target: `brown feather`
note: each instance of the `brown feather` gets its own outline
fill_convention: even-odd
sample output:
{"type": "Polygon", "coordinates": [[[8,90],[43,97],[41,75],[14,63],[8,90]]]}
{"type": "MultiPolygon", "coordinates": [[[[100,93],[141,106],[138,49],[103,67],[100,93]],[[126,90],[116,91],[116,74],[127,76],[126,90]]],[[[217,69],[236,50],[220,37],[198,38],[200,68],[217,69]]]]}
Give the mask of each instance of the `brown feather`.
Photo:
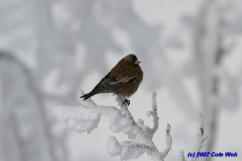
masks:
{"type": "Polygon", "coordinates": [[[110,72],[108,75],[108,77],[115,78],[130,77],[134,76],[135,78],[128,82],[124,84],[118,89],[115,91],[113,92],[116,94],[121,94],[121,95],[129,97],[130,96],[136,92],[139,86],[143,79],[143,73],[139,65],[134,65],[130,64],[126,61],[123,58],[110,72]]]}
{"type": "Polygon", "coordinates": [[[137,64],[131,64],[124,58],[123,58],[116,64],[106,76],[101,79],[101,80],[94,88],[91,92],[80,97],[86,99],[96,94],[103,93],[112,93],[121,95],[125,97],[129,97],[130,96],[136,92],[143,78],[143,73],[139,65],[137,64]]]}

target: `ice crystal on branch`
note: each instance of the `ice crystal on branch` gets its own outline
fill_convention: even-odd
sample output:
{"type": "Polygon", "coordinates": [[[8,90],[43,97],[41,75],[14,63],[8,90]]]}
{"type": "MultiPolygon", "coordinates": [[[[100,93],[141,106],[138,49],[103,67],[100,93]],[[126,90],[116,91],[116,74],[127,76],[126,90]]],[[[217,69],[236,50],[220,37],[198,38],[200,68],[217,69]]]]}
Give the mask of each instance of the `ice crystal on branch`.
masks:
{"type": "Polygon", "coordinates": [[[160,152],[156,146],[153,141],[153,137],[157,130],[159,126],[159,118],[157,114],[156,93],[153,93],[152,98],[152,111],[147,112],[149,116],[152,116],[154,125],[151,127],[145,125],[143,120],[141,118],[136,122],[128,108],[127,104],[123,104],[124,99],[120,96],[115,97],[119,105],[119,108],[112,106],[106,106],[98,105],[90,99],[86,101],[82,101],[76,106],[64,106],[55,108],[54,111],[58,121],[64,123],[68,127],[76,131],[90,133],[96,128],[97,128],[102,116],[109,117],[110,129],[115,133],[122,133],[128,136],[128,140],[123,141],[119,141],[116,137],[113,136],[108,139],[107,148],[108,153],[112,156],[120,156],[120,160],[128,160],[138,158],[145,153],[150,156],[154,160],[163,160],[167,155],[171,149],[172,142],[172,138],[170,133],[171,129],[171,125],[167,124],[166,135],[166,147],[164,151],[160,152]]]}

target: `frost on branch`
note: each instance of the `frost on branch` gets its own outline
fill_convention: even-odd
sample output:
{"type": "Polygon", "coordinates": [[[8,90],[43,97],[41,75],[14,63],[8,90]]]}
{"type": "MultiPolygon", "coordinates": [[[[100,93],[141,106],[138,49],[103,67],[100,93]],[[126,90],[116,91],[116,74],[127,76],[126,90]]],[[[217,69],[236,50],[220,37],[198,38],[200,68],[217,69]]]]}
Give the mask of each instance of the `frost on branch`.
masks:
{"type": "Polygon", "coordinates": [[[55,109],[55,114],[58,116],[57,121],[60,121],[68,125],[66,126],[76,131],[82,132],[87,131],[85,132],[90,133],[93,129],[97,128],[101,116],[100,112],[94,110],[94,108],[92,109],[93,108],[88,109],[89,107],[82,105],[80,106],[83,108],[77,107],[59,107],[55,109]]]}
{"type": "Polygon", "coordinates": [[[130,141],[126,141],[119,143],[117,139],[113,136],[109,138],[107,146],[108,152],[111,156],[115,156],[119,155],[122,161],[123,160],[127,160],[134,159],[138,158],[145,152],[149,155],[151,156],[156,155],[156,150],[154,146],[152,146],[144,144],[138,142],[130,141]]]}
{"type": "MultiPolygon", "coordinates": [[[[204,145],[204,144],[208,137],[207,134],[205,137],[204,134],[208,133],[204,131],[204,118],[203,114],[198,115],[200,116],[200,127],[199,131],[200,129],[198,136],[197,135],[198,139],[196,140],[198,140],[196,144],[195,151],[200,152],[204,145]]],[[[197,160],[197,158],[193,159],[196,160],[197,160]]]]}
{"type": "Polygon", "coordinates": [[[121,142],[119,143],[117,139],[113,136],[109,138],[107,146],[108,148],[108,152],[111,156],[115,156],[119,155],[122,161],[123,160],[127,160],[139,158],[141,155],[145,153],[150,156],[154,160],[160,161],[164,159],[167,155],[171,149],[172,142],[172,138],[170,132],[170,128],[171,128],[169,124],[167,124],[166,135],[166,147],[164,151],[163,152],[159,152],[157,148],[154,144],[152,140],[152,137],[150,137],[150,140],[151,144],[147,144],[143,142],[138,142],[134,140],[130,140],[121,142]]]}
{"type": "Polygon", "coordinates": [[[159,126],[159,118],[157,114],[156,93],[152,94],[152,110],[147,113],[148,116],[152,116],[154,125],[151,127],[144,125],[144,121],[140,119],[136,122],[133,117],[128,108],[127,104],[122,105],[124,100],[122,96],[117,96],[116,100],[119,104],[119,108],[111,106],[104,106],[98,105],[90,99],[85,101],[81,101],[78,106],[59,107],[55,108],[55,114],[59,122],[63,122],[68,127],[74,130],[81,132],[85,132],[89,133],[96,128],[97,128],[99,123],[102,116],[105,116],[109,118],[110,125],[109,126],[111,130],[115,133],[122,133],[128,136],[128,140],[123,141],[119,141],[113,136],[109,138],[107,145],[107,149],[108,153],[112,156],[120,156],[121,160],[128,160],[138,158],[145,153],[150,156],[153,160],[162,161],[167,155],[171,149],[172,142],[172,138],[170,133],[171,129],[171,125],[167,124],[166,135],[166,147],[163,152],[159,151],[153,141],[153,137],[157,130],[159,126]]]}

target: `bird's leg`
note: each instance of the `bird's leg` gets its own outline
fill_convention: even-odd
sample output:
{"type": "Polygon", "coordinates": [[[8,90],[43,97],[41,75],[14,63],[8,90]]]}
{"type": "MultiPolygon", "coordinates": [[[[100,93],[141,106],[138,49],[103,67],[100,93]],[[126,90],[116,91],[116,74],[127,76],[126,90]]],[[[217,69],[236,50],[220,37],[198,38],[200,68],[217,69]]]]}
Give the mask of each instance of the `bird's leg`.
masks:
{"type": "Polygon", "coordinates": [[[122,104],[123,106],[126,102],[129,107],[130,103],[130,100],[126,99],[128,98],[123,97],[124,99],[123,103],[122,104]]]}

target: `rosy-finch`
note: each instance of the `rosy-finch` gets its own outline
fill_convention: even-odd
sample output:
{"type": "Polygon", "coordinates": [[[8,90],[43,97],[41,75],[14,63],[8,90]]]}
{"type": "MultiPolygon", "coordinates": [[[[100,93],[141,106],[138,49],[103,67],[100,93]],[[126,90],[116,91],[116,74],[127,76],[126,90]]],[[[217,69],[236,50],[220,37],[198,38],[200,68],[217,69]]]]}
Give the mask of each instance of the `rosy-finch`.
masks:
{"type": "Polygon", "coordinates": [[[140,62],[134,54],[129,54],[120,60],[111,70],[107,75],[102,78],[100,82],[96,85],[92,91],[80,97],[84,99],[85,100],[94,95],[102,93],[111,93],[123,96],[125,100],[123,103],[127,103],[129,105],[130,101],[125,97],[129,97],[136,92],[143,78],[143,73],[139,65],[141,63],[140,62]]]}

